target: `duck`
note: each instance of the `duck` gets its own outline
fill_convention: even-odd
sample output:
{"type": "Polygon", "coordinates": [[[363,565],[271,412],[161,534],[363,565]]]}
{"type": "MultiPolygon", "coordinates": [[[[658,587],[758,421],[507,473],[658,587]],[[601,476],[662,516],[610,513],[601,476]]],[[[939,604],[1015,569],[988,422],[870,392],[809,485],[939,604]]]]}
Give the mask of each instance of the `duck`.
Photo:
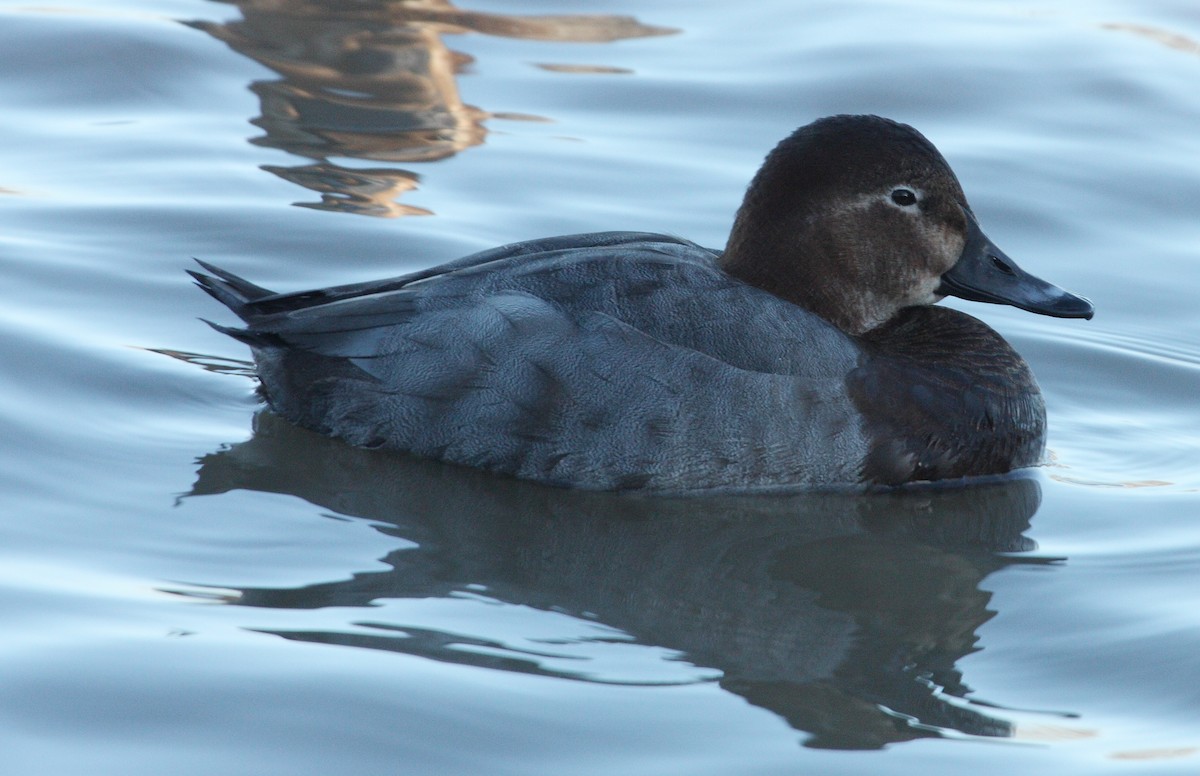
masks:
{"type": "Polygon", "coordinates": [[[997,332],[970,314],[935,304],[948,296],[1062,318],[1092,318],[1092,303],[1024,271],[984,234],[953,170],[931,142],[909,125],[874,115],[837,115],[801,126],[769,152],[747,189],[723,251],[667,234],[615,231],[559,236],[512,243],[395,278],[278,294],[206,262],[190,273],[198,285],[242,320],[243,328],[205,322],[251,348],[261,396],[272,411],[291,422],[360,447],[394,451],[562,487],[661,494],[891,488],[919,483],[959,483],[1008,475],[1043,463],[1047,422],[1044,399],[1028,364],[997,332]]]}

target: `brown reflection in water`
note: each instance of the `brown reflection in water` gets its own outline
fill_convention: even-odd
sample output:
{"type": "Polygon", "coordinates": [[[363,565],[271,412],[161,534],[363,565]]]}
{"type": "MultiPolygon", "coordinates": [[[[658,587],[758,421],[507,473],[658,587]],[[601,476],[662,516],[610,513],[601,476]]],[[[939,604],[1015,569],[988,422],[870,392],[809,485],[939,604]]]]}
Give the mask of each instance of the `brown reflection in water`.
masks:
{"type": "MultiPolygon", "coordinates": [[[[267,133],[251,142],[312,159],[316,163],[297,167],[265,166],[261,168],[322,195],[319,203],[298,203],[305,207],[385,217],[431,214],[427,209],[397,204],[397,197],[416,187],[420,177],[412,171],[388,167],[356,168],[330,162],[331,156],[404,163],[437,161],[483,142],[487,132],[482,122],[489,117],[533,118],[491,113],[463,103],[454,78],[474,60],[445,46],[440,36],[473,32],[505,37],[562,42],[601,42],[674,33],[672,29],[645,25],[630,17],[594,15],[512,16],[457,9],[447,0],[244,0],[235,3],[244,18],[224,24],[197,22],[190,23],[281,75],[282,79],[256,82],[250,88],[260,99],[262,115],[251,122],[267,133]]],[[[559,72],[623,72],[618,68],[547,66],[559,72]]]]}
{"type": "Polygon", "coordinates": [[[321,203],[294,203],[302,207],[330,210],[339,210],[366,215],[393,217],[408,215],[431,215],[432,211],[424,208],[402,204],[396,201],[404,192],[417,188],[419,176],[406,170],[385,168],[349,169],[325,162],[316,164],[294,167],[264,165],[260,168],[291,182],[321,193],[323,198],[321,203]]]}
{"type": "Polygon", "coordinates": [[[549,72],[579,74],[630,74],[634,71],[628,69],[609,66],[573,64],[535,63],[536,67],[549,72]]]}
{"type": "Polygon", "coordinates": [[[1129,23],[1107,23],[1100,25],[1102,29],[1133,34],[1153,41],[1172,49],[1200,56],[1200,42],[1181,34],[1164,29],[1145,25],[1129,23]]]}

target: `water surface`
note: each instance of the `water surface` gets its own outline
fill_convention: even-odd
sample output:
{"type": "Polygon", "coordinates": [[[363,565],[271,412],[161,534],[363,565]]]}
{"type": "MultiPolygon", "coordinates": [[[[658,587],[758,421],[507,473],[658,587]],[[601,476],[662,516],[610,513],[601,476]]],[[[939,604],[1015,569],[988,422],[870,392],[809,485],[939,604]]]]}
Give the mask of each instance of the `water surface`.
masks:
{"type": "Polygon", "coordinates": [[[597,3],[347,4],[114,0],[34,6],[0,1],[0,267],[8,299],[0,313],[2,463],[0,740],[8,773],[687,773],[1194,773],[1200,765],[1200,500],[1200,273],[1200,12],[1187,2],[784,3],[597,3]],[[836,112],[877,112],[918,126],[949,158],[988,234],[1027,269],[1094,300],[1095,321],[1042,320],[1013,309],[953,302],[1003,332],[1032,365],[1049,403],[1049,464],[1003,485],[917,494],[661,500],[555,491],[428,463],[352,450],[261,413],[238,345],[195,320],[225,315],[182,274],[194,255],[290,290],[396,274],[506,241],[577,231],[647,228],[721,246],[746,183],[769,147],[799,124],[836,112]]]}

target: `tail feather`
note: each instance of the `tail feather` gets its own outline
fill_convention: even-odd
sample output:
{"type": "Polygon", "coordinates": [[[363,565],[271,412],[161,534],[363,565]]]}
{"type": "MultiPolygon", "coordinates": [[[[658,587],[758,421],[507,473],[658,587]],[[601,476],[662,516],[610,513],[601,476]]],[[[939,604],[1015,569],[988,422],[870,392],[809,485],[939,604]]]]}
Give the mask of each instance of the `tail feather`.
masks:
{"type": "MultiPolygon", "coordinates": [[[[273,296],[274,292],[252,283],[230,272],[200,260],[196,259],[197,263],[211,275],[187,269],[188,274],[195,280],[196,285],[223,304],[249,324],[258,312],[253,309],[253,303],[263,298],[273,296]]],[[[202,318],[204,322],[217,331],[253,347],[259,347],[279,344],[279,338],[274,334],[246,329],[224,326],[202,318]]]]}
{"type": "Polygon", "coordinates": [[[275,294],[275,292],[252,283],[233,273],[199,259],[194,259],[202,268],[222,279],[249,299],[257,299],[275,294]]]}
{"type": "Polygon", "coordinates": [[[217,331],[252,347],[260,347],[280,344],[280,340],[277,335],[267,332],[260,332],[221,325],[204,318],[199,319],[217,331]]]}
{"type": "Polygon", "coordinates": [[[274,292],[252,283],[232,273],[197,259],[197,263],[212,275],[190,270],[186,270],[200,288],[219,301],[244,320],[249,320],[251,314],[247,307],[256,300],[274,295],[274,292]]]}

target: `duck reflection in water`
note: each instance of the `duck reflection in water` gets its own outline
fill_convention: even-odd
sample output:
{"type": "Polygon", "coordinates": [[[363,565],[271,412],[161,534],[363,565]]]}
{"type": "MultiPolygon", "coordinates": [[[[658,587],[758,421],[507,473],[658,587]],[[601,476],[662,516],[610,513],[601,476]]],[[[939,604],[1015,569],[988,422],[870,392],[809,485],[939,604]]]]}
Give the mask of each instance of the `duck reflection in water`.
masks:
{"type": "Polygon", "coordinates": [[[1024,477],[976,487],[856,496],[833,494],[669,499],[555,489],[434,462],[352,448],[260,412],[252,440],[204,457],[191,497],[242,489],[289,494],[345,515],[377,521],[380,531],[412,542],[382,558],[388,570],[358,572],[348,580],[285,589],[241,588],[230,604],[281,609],[364,608],[364,614],[336,630],[270,631],[284,638],[406,653],[440,661],[585,681],[610,681],[552,659],[553,645],[540,655],[481,635],[441,632],[422,625],[380,621],[380,601],[474,595],[618,628],[633,644],[672,650],[693,666],[709,668],[721,688],[784,718],[812,747],[869,749],[914,739],[959,734],[1007,738],[1015,729],[996,707],[973,701],[955,662],[978,649],[976,630],[994,615],[981,580],[999,568],[1048,560],[1007,555],[1036,548],[1023,534],[1041,499],[1037,481],[1024,477]]]}
{"type": "Polygon", "coordinates": [[[388,2],[329,0],[237,0],[243,19],[226,23],[196,22],[190,23],[282,76],[280,80],[258,81],[250,86],[260,100],[262,115],[252,122],[267,133],[251,142],[315,160],[313,164],[291,167],[264,165],[262,169],[322,194],[320,203],[298,203],[305,207],[387,217],[430,214],[427,209],[398,203],[395,199],[418,185],[417,173],[393,167],[350,167],[330,162],[330,157],[404,163],[438,161],[485,141],[485,118],[538,119],[514,114],[492,114],[462,102],[455,79],[473,59],[448,49],[441,39],[444,34],[476,33],[536,40],[575,42],[608,42],[627,38],[669,34],[676,30],[642,24],[630,17],[597,15],[517,16],[473,12],[454,7],[448,0],[395,0],[388,2]]]}

